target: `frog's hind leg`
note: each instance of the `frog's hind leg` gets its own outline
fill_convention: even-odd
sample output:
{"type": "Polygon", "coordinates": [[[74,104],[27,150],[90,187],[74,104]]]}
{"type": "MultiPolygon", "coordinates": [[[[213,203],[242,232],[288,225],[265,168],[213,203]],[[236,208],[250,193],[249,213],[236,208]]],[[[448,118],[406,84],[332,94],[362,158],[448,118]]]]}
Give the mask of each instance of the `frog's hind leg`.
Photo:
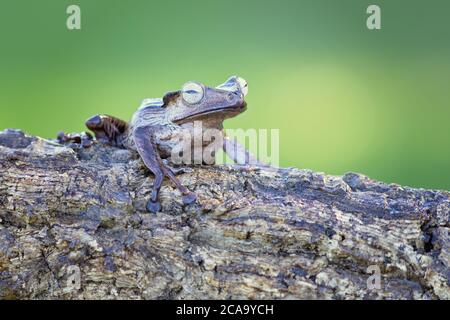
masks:
{"type": "Polygon", "coordinates": [[[190,204],[196,201],[197,198],[195,193],[192,192],[183,185],[181,183],[178,178],[176,178],[175,173],[170,169],[169,168],[165,168],[166,172],[166,174],[169,178],[176,186],[179,190],[183,196],[182,200],[185,205],[190,204]]]}
{"type": "Polygon", "coordinates": [[[175,176],[187,173],[191,173],[193,170],[190,168],[186,166],[176,167],[170,163],[167,159],[162,159],[163,164],[172,172],[175,176]]]}
{"type": "Polygon", "coordinates": [[[110,144],[116,146],[120,146],[120,139],[121,135],[125,132],[128,127],[127,122],[109,115],[95,115],[87,120],[85,123],[88,128],[93,131],[97,140],[101,142],[110,144]]]}
{"type": "Polygon", "coordinates": [[[164,177],[167,176],[177,187],[183,195],[183,204],[190,204],[196,200],[196,195],[185,187],[180,182],[170,168],[165,165],[160,157],[152,137],[152,127],[139,127],[134,130],[133,135],[137,150],[147,168],[151,170],[155,176],[154,182],[150,198],[146,206],[147,211],[154,213],[161,210],[161,206],[159,200],[159,193],[164,177]]]}

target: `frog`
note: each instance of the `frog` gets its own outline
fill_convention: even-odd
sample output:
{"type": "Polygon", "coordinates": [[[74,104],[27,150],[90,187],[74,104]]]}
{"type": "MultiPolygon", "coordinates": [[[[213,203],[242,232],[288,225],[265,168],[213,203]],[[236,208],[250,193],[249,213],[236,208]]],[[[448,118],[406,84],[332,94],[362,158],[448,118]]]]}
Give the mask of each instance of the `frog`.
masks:
{"type": "MultiPolygon", "coordinates": [[[[170,160],[176,147],[180,145],[180,140],[188,131],[192,140],[205,133],[205,130],[214,130],[220,133],[220,145],[215,144],[211,150],[213,157],[220,148],[236,163],[244,161],[243,165],[265,165],[235,140],[229,138],[225,135],[223,123],[226,119],[232,118],[246,111],[247,105],[245,98],[248,93],[248,82],[241,77],[237,76],[231,76],[223,83],[215,87],[209,87],[197,81],[188,81],[179,90],[167,92],[162,98],[156,98],[144,99],[139,107],[132,117],[131,121],[127,122],[116,117],[104,114],[97,114],[86,120],[85,124],[88,129],[93,132],[96,141],[132,151],[140,157],[145,165],[154,174],[154,181],[149,200],[146,205],[146,210],[151,213],[161,212],[161,204],[159,200],[159,194],[165,177],[173,182],[182,195],[182,201],[184,205],[192,204],[197,200],[197,196],[179,181],[177,175],[185,171],[171,166],[170,160]],[[201,123],[201,130],[196,132],[195,127],[197,123],[201,123]]],[[[73,135],[59,134],[59,140],[64,142],[70,140],[83,141],[85,146],[91,146],[86,141],[86,134],[83,140],[73,135]]],[[[195,148],[203,149],[212,146],[208,141],[201,141],[200,146],[195,146],[190,150],[195,154],[195,148]]]]}

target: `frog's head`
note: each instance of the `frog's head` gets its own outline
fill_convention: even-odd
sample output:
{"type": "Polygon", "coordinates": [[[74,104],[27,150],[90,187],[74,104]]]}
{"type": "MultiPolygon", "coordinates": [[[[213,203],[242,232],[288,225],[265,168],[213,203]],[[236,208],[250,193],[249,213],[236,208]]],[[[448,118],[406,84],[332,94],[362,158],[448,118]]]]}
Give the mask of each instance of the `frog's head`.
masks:
{"type": "Polygon", "coordinates": [[[214,88],[206,86],[198,82],[191,81],[182,86],[181,90],[167,93],[163,98],[163,107],[167,108],[168,115],[170,121],[177,124],[181,124],[198,120],[205,121],[212,123],[221,123],[227,118],[233,117],[241,113],[246,110],[246,103],[244,98],[248,91],[247,82],[242,78],[236,76],[232,76],[224,83],[214,88]]]}

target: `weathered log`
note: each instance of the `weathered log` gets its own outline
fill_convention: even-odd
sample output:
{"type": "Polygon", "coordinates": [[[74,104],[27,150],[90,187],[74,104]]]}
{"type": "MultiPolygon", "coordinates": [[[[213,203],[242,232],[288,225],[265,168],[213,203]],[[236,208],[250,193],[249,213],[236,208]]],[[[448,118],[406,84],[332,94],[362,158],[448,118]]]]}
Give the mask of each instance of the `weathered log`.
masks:
{"type": "Polygon", "coordinates": [[[211,299],[450,299],[449,266],[450,262],[449,227],[450,192],[416,189],[374,181],[360,174],[349,173],[341,177],[292,168],[286,169],[248,168],[228,165],[190,167],[191,171],[180,176],[181,182],[198,195],[198,202],[184,207],[178,190],[167,180],[160,193],[163,211],[155,215],[146,212],[145,208],[153,178],[142,162],[127,150],[96,144],[86,149],[28,136],[17,130],[0,131],[0,298],[5,299],[211,299]],[[378,284],[377,269],[380,273],[378,284]]]}

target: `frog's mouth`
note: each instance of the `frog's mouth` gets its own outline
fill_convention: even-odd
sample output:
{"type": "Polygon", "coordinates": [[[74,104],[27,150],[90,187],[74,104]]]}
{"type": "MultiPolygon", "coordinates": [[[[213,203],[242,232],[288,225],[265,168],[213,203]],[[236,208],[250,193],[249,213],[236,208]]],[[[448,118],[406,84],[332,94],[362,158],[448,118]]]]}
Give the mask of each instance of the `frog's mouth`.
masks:
{"type": "Polygon", "coordinates": [[[244,101],[238,105],[232,106],[222,107],[214,109],[206,110],[195,113],[179,119],[174,119],[174,122],[178,124],[189,122],[207,117],[214,117],[216,114],[218,118],[222,118],[224,119],[233,117],[245,111],[247,106],[246,102],[244,101]]]}

